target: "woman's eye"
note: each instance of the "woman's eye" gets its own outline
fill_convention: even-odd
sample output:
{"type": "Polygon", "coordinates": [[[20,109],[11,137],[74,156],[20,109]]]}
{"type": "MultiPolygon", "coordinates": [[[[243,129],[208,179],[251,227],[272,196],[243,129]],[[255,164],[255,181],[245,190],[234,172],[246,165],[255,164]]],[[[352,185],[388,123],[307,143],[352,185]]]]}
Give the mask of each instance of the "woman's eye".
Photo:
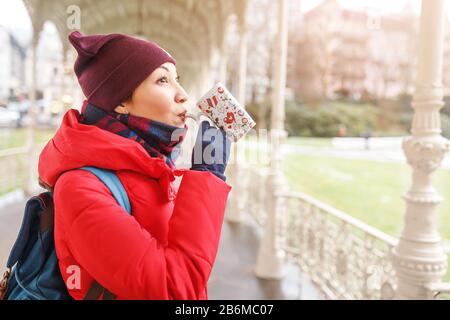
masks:
{"type": "Polygon", "coordinates": [[[162,78],[158,79],[158,83],[159,82],[167,83],[168,82],[168,78],[164,76],[165,77],[160,77],[162,78]]]}

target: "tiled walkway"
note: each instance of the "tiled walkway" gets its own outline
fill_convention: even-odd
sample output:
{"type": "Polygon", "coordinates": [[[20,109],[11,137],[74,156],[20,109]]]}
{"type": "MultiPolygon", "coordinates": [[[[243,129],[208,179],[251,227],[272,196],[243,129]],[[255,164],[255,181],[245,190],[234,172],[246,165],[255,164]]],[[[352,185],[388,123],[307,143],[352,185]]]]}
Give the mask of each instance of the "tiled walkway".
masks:
{"type": "Polygon", "coordinates": [[[259,279],[253,274],[253,270],[256,260],[259,242],[261,235],[255,226],[246,223],[240,224],[236,224],[225,222],[222,229],[221,240],[219,250],[213,270],[210,279],[208,287],[208,293],[210,299],[297,299],[318,299],[320,295],[312,283],[300,273],[294,265],[290,264],[286,265],[286,276],[281,280],[273,280],[259,279]]]}

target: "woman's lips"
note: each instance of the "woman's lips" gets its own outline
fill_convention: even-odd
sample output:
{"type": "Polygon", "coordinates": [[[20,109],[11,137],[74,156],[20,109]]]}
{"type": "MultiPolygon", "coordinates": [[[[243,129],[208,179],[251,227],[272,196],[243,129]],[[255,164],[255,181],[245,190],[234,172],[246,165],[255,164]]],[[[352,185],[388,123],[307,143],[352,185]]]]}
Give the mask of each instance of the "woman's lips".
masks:
{"type": "Polygon", "coordinates": [[[186,122],[186,116],[181,115],[183,116],[178,116],[179,120],[180,118],[180,123],[184,125],[186,122]]]}
{"type": "Polygon", "coordinates": [[[181,120],[183,123],[183,125],[186,121],[186,117],[187,111],[180,113],[178,116],[181,120]]]}

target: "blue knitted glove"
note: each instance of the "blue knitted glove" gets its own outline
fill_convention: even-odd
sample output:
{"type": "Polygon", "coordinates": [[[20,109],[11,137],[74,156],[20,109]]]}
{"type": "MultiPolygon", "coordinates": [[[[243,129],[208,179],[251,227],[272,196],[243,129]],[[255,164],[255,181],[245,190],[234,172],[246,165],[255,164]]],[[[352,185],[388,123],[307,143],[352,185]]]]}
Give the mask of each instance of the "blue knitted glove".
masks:
{"type": "Polygon", "coordinates": [[[218,177],[225,181],[227,180],[224,174],[230,154],[231,141],[226,136],[224,129],[218,129],[210,125],[209,121],[203,121],[200,125],[191,158],[192,163],[191,170],[204,171],[210,171],[218,177]]]}

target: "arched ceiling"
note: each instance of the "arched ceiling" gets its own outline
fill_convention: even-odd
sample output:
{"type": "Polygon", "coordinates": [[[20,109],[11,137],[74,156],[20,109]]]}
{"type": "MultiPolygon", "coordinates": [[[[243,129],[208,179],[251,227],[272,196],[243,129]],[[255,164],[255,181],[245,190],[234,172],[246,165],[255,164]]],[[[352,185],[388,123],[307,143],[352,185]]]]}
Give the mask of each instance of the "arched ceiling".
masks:
{"type": "Polygon", "coordinates": [[[221,46],[228,24],[230,15],[235,14],[239,19],[242,14],[242,4],[245,0],[130,0],[126,1],[116,0],[23,0],[30,15],[34,30],[41,30],[43,23],[48,20],[54,23],[60,35],[63,47],[68,48],[67,35],[74,30],[67,28],[67,20],[69,16],[66,9],[72,5],[79,6],[81,15],[80,31],[86,34],[105,33],[123,33],[142,36],[159,44],[172,54],[177,60],[178,67],[186,75],[198,74],[201,64],[210,64],[212,52],[221,46]]]}

